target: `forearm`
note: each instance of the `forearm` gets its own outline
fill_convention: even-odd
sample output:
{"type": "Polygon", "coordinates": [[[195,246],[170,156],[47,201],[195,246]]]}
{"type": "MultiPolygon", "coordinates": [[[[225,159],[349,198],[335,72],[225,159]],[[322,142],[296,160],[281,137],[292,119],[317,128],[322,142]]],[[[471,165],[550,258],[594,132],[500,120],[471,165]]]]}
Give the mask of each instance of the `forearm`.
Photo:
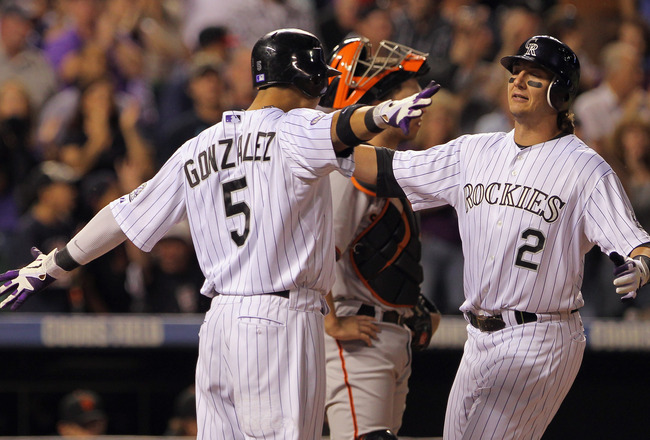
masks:
{"type": "Polygon", "coordinates": [[[80,265],[84,265],[108,252],[124,242],[127,238],[114,218],[109,206],[106,206],[93,217],[90,221],[80,232],[75,235],[61,252],[64,258],[68,253],[71,259],[80,265]]]}

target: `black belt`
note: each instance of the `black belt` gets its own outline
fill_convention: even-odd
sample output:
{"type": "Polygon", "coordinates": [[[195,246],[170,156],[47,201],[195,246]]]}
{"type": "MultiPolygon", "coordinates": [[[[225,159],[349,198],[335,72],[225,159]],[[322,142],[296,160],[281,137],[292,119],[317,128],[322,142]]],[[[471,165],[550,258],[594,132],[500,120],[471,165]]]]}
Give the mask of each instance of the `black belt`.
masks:
{"type": "Polygon", "coordinates": [[[284,290],[286,291],[275,292],[271,292],[266,294],[277,296],[288,299],[290,295],[290,291],[289,290],[284,290]]]}
{"type": "MultiPolygon", "coordinates": [[[[403,319],[402,315],[395,311],[383,311],[381,322],[385,322],[400,325],[403,323],[403,319]]],[[[375,307],[368,305],[364,304],[358,309],[357,315],[359,315],[375,317],[375,307]]]]}
{"type": "MultiPolygon", "coordinates": [[[[476,315],[470,311],[465,313],[471,325],[483,332],[491,332],[501,330],[507,326],[501,314],[489,316],[484,316],[476,315]]],[[[537,321],[537,314],[523,311],[514,311],[515,319],[518,325],[537,321]]],[[[576,313],[579,309],[575,309],[570,312],[571,314],[576,313]]]]}
{"type": "MultiPolygon", "coordinates": [[[[465,312],[471,325],[483,332],[491,332],[501,330],[505,328],[506,324],[501,314],[486,316],[476,315],[470,311],[469,312],[465,312]]],[[[522,324],[537,321],[537,314],[523,311],[515,311],[514,313],[517,324],[522,324]]]]}

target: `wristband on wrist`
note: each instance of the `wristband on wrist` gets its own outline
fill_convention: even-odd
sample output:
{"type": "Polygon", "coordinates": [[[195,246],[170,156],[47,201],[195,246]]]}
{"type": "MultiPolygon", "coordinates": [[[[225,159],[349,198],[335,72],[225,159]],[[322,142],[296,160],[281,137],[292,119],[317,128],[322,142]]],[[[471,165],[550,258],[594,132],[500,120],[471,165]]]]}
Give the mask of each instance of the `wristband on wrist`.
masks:
{"type": "Polygon", "coordinates": [[[54,257],[54,262],[62,269],[66,271],[71,271],[80,266],[80,264],[75,261],[70,254],[66,246],[61,251],[57,251],[54,257]]]}
{"type": "Polygon", "coordinates": [[[372,133],[379,133],[385,129],[377,125],[374,119],[373,110],[375,109],[373,109],[371,110],[366,111],[364,118],[364,122],[367,129],[369,131],[372,133]]]}

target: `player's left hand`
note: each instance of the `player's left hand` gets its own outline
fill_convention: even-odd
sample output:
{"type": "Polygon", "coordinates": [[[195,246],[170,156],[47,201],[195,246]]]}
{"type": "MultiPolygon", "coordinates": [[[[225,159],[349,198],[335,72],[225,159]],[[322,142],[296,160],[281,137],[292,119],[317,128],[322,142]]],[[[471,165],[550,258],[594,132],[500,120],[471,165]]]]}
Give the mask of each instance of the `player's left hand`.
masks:
{"type": "Polygon", "coordinates": [[[411,120],[421,117],[423,112],[423,108],[431,105],[431,97],[442,87],[433,80],[422,91],[409,97],[396,101],[388,100],[377,105],[373,110],[373,119],[376,125],[382,128],[386,128],[389,126],[401,128],[405,135],[408,135],[411,120]]]}
{"type": "Polygon", "coordinates": [[[334,320],[326,321],[325,329],[327,334],[335,339],[343,341],[361,340],[369,346],[372,346],[372,339],[377,340],[377,334],[380,330],[374,317],[359,315],[338,317],[334,320]]]}
{"type": "Polygon", "coordinates": [[[47,255],[40,252],[37,248],[33,247],[31,252],[35,259],[32,263],[18,270],[11,270],[6,272],[0,276],[0,295],[9,294],[0,304],[0,309],[10,306],[12,311],[16,310],[32,295],[44,289],[54,281],[56,278],[48,273],[48,269],[59,268],[54,261],[55,249],[47,255]]]}
{"type": "Polygon", "coordinates": [[[616,288],[616,293],[624,295],[621,300],[630,300],[636,298],[637,290],[648,282],[650,278],[650,271],[644,258],[636,258],[624,257],[613,251],[609,256],[616,266],[614,270],[614,279],[613,283],[616,288]]]}

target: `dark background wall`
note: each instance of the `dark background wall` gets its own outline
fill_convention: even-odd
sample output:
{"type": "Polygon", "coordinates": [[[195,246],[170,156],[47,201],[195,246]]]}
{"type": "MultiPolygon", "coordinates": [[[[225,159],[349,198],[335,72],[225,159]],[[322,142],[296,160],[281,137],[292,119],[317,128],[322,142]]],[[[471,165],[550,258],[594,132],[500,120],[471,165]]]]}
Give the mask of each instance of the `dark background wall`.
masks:
{"type": "MultiPolygon", "coordinates": [[[[202,315],[149,315],[107,316],[0,314],[0,435],[45,436],[54,434],[57,417],[57,405],[63,395],[77,388],[89,388],[102,395],[110,418],[108,435],[162,435],[172,414],[174,399],[186,387],[193,384],[197,354],[198,330],[203,320],[202,315]]],[[[582,367],[574,385],[544,437],[545,440],[568,439],[649,439],[647,416],[650,409],[650,322],[586,319],[585,323],[588,343],[582,367]]],[[[415,437],[437,437],[442,435],[446,402],[462,353],[462,347],[466,337],[466,323],[460,316],[445,316],[428,350],[414,354],[410,387],[401,435],[415,437]]]]}

